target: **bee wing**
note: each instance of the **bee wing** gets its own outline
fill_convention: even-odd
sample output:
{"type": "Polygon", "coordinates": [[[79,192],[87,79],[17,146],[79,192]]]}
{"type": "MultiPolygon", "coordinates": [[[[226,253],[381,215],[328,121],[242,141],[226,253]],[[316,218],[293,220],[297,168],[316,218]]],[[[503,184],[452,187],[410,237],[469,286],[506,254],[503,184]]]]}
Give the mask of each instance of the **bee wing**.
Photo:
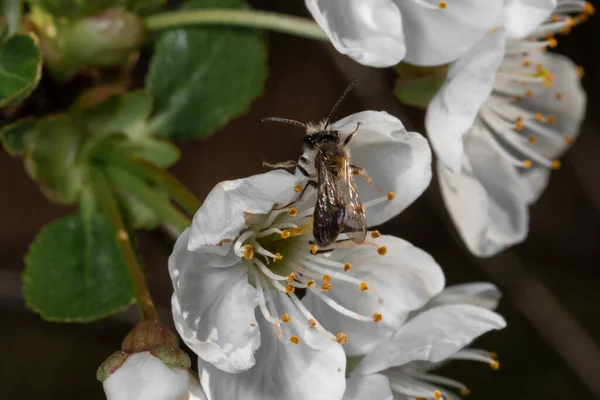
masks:
{"type": "Polygon", "coordinates": [[[313,216],[313,234],[317,245],[326,246],[335,240],[341,231],[344,220],[346,209],[343,199],[343,195],[339,190],[338,179],[327,164],[325,158],[318,153],[315,160],[316,167],[318,174],[318,184],[317,199],[313,216]]]}
{"type": "Polygon", "coordinates": [[[347,159],[342,178],[337,183],[344,186],[340,190],[343,194],[342,199],[345,206],[345,217],[343,223],[342,231],[355,243],[362,243],[366,239],[367,229],[366,215],[364,207],[359,197],[355,181],[347,159]]]}

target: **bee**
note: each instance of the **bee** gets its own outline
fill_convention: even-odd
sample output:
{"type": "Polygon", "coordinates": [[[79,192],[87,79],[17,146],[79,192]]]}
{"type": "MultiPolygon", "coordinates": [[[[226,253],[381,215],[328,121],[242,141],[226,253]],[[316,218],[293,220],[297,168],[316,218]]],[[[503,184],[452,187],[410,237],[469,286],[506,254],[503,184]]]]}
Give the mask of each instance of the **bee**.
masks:
{"type": "Polygon", "coordinates": [[[326,119],[316,123],[305,123],[288,119],[272,117],[260,119],[262,122],[281,123],[295,125],[305,129],[306,134],[303,140],[303,152],[298,161],[289,161],[273,164],[263,162],[263,166],[286,169],[295,168],[301,173],[308,178],[308,182],[296,200],[292,204],[300,200],[309,187],[317,187],[317,197],[313,217],[313,233],[316,244],[320,247],[326,247],[335,241],[342,232],[346,234],[350,240],[356,243],[363,243],[366,237],[367,227],[365,209],[358,195],[354,175],[362,174],[371,184],[370,179],[361,168],[350,164],[350,154],[347,147],[362,123],[358,122],[356,128],[342,141],[339,131],[332,128],[330,122],[337,109],[357,82],[355,79],[348,85],[332,108],[326,119]]]}

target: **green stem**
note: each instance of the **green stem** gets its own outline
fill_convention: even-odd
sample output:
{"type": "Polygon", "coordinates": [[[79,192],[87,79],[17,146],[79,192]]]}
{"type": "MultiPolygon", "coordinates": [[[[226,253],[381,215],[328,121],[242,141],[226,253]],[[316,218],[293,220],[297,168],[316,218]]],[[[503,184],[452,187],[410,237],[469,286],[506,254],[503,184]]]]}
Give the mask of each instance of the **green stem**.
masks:
{"type": "Polygon", "coordinates": [[[181,232],[191,225],[191,220],[174,207],[168,202],[163,200],[156,196],[154,191],[148,187],[144,180],[122,168],[115,166],[106,166],[106,172],[111,180],[147,206],[165,222],[181,232]]]}
{"type": "Polygon", "coordinates": [[[103,200],[104,205],[107,207],[109,216],[116,233],[118,245],[120,246],[134,288],[137,303],[142,319],[149,321],[159,321],[158,314],[151,297],[145,278],[130,240],[128,232],[123,221],[122,214],[114,193],[110,187],[105,175],[97,168],[92,169],[93,180],[96,184],[96,192],[103,200]]]}
{"type": "Polygon", "coordinates": [[[224,25],[266,29],[312,39],[325,41],[329,40],[327,36],[316,23],[308,19],[272,12],[253,10],[211,9],[202,9],[200,10],[187,10],[159,13],[146,17],[144,21],[147,29],[152,31],[189,25],[224,25]]]}

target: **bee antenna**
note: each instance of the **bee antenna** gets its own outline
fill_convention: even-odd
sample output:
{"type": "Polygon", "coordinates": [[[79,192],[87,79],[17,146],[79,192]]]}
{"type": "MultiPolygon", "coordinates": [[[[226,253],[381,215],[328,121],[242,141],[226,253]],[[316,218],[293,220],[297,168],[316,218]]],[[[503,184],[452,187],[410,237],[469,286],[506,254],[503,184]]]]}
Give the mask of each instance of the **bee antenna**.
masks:
{"type": "Polygon", "coordinates": [[[355,79],[349,83],[336,102],[333,107],[325,122],[325,126],[327,126],[338,108],[344,100],[345,98],[352,89],[358,82],[358,81],[359,80],[355,79]]]}
{"type": "Polygon", "coordinates": [[[261,122],[266,123],[277,123],[293,125],[301,127],[305,129],[307,128],[307,124],[304,123],[299,121],[289,119],[274,117],[267,117],[261,119],[261,122]]]}

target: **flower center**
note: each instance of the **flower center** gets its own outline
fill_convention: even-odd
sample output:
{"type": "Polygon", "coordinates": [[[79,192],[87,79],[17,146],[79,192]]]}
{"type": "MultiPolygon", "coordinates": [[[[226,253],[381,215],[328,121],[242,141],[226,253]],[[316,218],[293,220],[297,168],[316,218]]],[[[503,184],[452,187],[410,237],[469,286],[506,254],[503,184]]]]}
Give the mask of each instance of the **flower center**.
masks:
{"type": "MultiPolygon", "coordinates": [[[[506,44],[506,54],[497,74],[492,94],[481,109],[480,115],[484,124],[491,129],[480,130],[499,155],[515,166],[526,169],[536,166],[554,169],[561,168],[560,160],[554,159],[565,145],[573,142],[573,133],[560,131],[560,123],[556,116],[526,109],[530,106],[535,109],[535,103],[532,98],[543,97],[552,101],[570,101],[564,98],[564,93],[552,89],[555,78],[542,62],[543,52],[549,47],[557,47],[557,42],[553,35],[557,33],[568,34],[573,26],[586,20],[588,15],[595,13],[593,7],[590,3],[578,0],[559,0],[556,12],[551,18],[537,28],[527,40],[508,40],[506,44]],[[568,13],[580,13],[573,18],[568,13]]],[[[578,66],[577,73],[580,77],[583,72],[578,66]]]]}
{"type": "MultiPolygon", "coordinates": [[[[292,344],[300,344],[298,329],[292,328],[290,313],[282,312],[276,308],[274,296],[279,296],[279,304],[292,308],[305,318],[302,323],[324,335],[331,340],[341,344],[345,344],[349,337],[343,332],[334,334],[325,329],[304,305],[300,299],[304,293],[309,292],[320,298],[323,302],[336,311],[348,317],[368,323],[377,323],[383,320],[382,314],[373,309],[372,315],[363,315],[353,311],[334,300],[328,293],[337,282],[346,282],[356,288],[357,295],[369,290],[369,284],[348,274],[353,267],[350,263],[331,259],[331,252],[357,246],[367,246],[373,249],[373,257],[384,256],[388,250],[383,246],[379,246],[370,239],[358,245],[340,235],[342,239],[322,250],[313,244],[312,227],[312,216],[314,209],[303,202],[297,202],[293,206],[280,209],[275,208],[265,215],[249,215],[247,219],[248,228],[241,232],[233,247],[235,254],[242,258],[248,269],[249,282],[257,288],[259,308],[265,319],[274,325],[275,332],[281,341],[287,336],[292,344]]],[[[377,199],[367,202],[364,207],[369,207],[394,198],[393,192],[377,199]]],[[[373,240],[381,236],[378,231],[373,231],[371,235],[373,240]]]]}

